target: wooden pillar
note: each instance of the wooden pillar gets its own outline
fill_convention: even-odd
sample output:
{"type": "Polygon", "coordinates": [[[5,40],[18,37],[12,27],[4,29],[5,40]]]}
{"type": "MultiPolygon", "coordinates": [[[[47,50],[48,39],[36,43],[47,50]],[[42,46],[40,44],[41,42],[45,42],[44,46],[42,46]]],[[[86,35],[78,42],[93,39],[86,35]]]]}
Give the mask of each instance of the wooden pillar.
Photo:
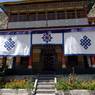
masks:
{"type": "Polygon", "coordinates": [[[16,58],[16,65],[19,65],[21,61],[21,59],[18,55],[16,58]]]}
{"type": "Polygon", "coordinates": [[[6,68],[6,59],[8,58],[4,57],[3,60],[3,64],[2,69],[5,70],[6,68]]]}
{"type": "Polygon", "coordinates": [[[8,56],[6,59],[6,67],[7,65],[8,69],[12,69],[13,67],[13,61],[14,57],[12,57],[8,56]]]}
{"type": "Polygon", "coordinates": [[[0,57],[0,68],[2,68],[3,64],[3,57],[0,57]]]}
{"type": "Polygon", "coordinates": [[[89,67],[91,67],[91,63],[90,56],[87,56],[88,62],[89,67]]]}
{"type": "Polygon", "coordinates": [[[95,56],[92,56],[91,59],[92,63],[92,67],[95,67],[95,56]]]}
{"type": "Polygon", "coordinates": [[[28,69],[32,69],[32,56],[29,56],[29,60],[28,69]]]}
{"type": "Polygon", "coordinates": [[[66,68],[65,58],[63,53],[63,51],[61,55],[62,63],[62,68],[66,68]]]}

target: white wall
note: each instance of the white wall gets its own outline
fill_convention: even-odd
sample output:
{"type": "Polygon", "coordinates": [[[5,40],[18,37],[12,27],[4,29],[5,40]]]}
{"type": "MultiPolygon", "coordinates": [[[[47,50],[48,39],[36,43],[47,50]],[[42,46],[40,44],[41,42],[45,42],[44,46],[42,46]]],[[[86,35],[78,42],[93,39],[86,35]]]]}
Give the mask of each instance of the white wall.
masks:
{"type": "Polygon", "coordinates": [[[32,21],[18,22],[9,22],[8,27],[9,28],[30,28],[43,27],[47,27],[48,25],[48,27],[52,26],[50,27],[55,26],[65,26],[78,25],[87,25],[88,23],[88,19],[86,18],[83,18],[79,19],[66,19],[62,20],[64,19],[60,20],[55,20],[41,21],[32,21]]]}

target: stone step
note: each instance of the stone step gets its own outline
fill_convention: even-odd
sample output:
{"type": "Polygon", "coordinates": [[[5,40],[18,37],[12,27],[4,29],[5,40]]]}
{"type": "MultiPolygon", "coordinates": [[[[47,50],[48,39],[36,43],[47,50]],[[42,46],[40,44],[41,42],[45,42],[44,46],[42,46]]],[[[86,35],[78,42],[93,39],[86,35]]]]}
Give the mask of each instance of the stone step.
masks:
{"type": "Polygon", "coordinates": [[[55,89],[38,89],[37,88],[36,93],[49,93],[47,94],[55,93],[55,89]]]}
{"type": "Polygon", "coordinates": [[[47,84],[52,85],[56,84],[53,82],[55,81],[51,82],[41,81],[43,82],[38,82],[38,85],[46,85],[47,84]]]}
{"type": "Polygon", "coordinates": [[[39,75],[39,77],[55,77],[55,75],[53,74],[48,74],[44,75],[43,73],[43,75],[39,75]]]}
{"type": "Polygon", "coordinates": [[[54,76],[52,75],[44,75],[46,76],[42,75],[40,77],[39,75],[38,81],[36,93],[36,95],[55,95],[54,92],[55,94],[55,89],[54,76]]]}
{"type": "Polygon", "coordinates": [[[55,75],[41,75],[38,77],[55,77],[55,75]]]}
{"type": "Polygon", "coordinates": [[[54,89],[55,87],[55,85],[39,85],[38,84],[37,89],[54,89]]]}
{"type": "Polygon", "coordinates": [[[46,93],[36,93],[36,95],[56,95],[53,93],[50,94],[46,93]]]}
{"type": "Polygon", "coordinates": [[[40,79],[39,78],[38,82],[54,82],[54,80],[50,80],[42,79],[44,80],[40,79]]]}
{"type": "Polygon", "coordinates": [[[40,75],[39,78],[44,78],[42,77],[49,78],[54,78],[56,76],[52,75],[40,75]]]}
{"type": "Polygon", "coordinates": [[[54,78],[48,78],[44,77],[46,78],[39,78],[39,80],[54,80],[54,78]]]}
{"type": "Polygon", "coordinates": [[[39,76],[39,78],[54,78],[54,76],[50,76],[46,75],[48,76],[39,76]]]}

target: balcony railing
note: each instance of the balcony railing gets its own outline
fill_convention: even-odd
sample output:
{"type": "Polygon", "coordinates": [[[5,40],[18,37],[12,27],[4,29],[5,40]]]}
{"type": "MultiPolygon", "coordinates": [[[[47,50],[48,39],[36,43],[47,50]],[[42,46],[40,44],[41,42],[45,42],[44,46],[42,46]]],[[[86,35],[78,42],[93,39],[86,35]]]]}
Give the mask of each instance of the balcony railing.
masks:
{"type": "Polygon", "coordinates": [[[8,27],[9,28],[33,28],[46,27],[52,27],[56,26],[54,27],[59,26],[70,26],[83,25],[88,25],[88,19],[86,18],[81,18],[79,19],[66,19],[62,20],[64,19],[56,20],[49,20],[45,21],[47,20],[37,21],[30,21],[16,22],[9,22],[8,27]]]}

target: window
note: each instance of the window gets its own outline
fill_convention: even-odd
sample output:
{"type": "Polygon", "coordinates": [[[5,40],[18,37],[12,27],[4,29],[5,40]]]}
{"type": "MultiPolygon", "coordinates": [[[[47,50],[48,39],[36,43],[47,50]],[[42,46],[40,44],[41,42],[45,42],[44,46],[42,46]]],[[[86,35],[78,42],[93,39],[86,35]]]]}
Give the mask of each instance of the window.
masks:
{"type": "Polygon", "coordinates": [[[18,14],[11,14],[9,18],[10,23],[11,22],[13,22],[16,21],[14,22],[18,21],[18,14]]]}
{"type": "Polygon", "coordinates": [[[47,18],[48,20],[52,20],[56,19],[56,15],[55,12],[48,12],[47,14],[47,18]]]}
{"type": "Polygon", "coordinates": [[[36,13],[30,13],[29,16],[29,21],[35,21],[37,17],[36,13]]]}
{"type": "Polygon", "coordinates": [[[55,14],[57,14],[57,19],[65,19],[65,12],[63,11],[59,11],[55,14]]]}
{"type": "Polygon", "coordinates": [[[86,13],[85,10],[77,10],[77,17],[80,18],[86,17],[86,13]]]}
{"type": "Polygon", "coordinates": [[[23,14],[19,14],[19,21],[27,21],[28,20],[28,16],[27,13],[21,13],[23,14]]]}
{"type": "Polygon", "coordinates": [[[38,12],[37,19],[38,20],[46,20],[46,13],[44,12],[40,12],[39,14],[38,12]]]}
{"type": "Polygon", "coordinates": [[[67,13],[67,19],[71,19],[76,18],[75,15],[75,11],[73,10],[68,10],[67,13]]]}
{"type": "Polygon", "coordinates": [[[23,14],[11,14],[10,17],[9,21],[11,22],[22,21],[28,21],[28,15],[25,13],[21,13],[23,14]]]}

